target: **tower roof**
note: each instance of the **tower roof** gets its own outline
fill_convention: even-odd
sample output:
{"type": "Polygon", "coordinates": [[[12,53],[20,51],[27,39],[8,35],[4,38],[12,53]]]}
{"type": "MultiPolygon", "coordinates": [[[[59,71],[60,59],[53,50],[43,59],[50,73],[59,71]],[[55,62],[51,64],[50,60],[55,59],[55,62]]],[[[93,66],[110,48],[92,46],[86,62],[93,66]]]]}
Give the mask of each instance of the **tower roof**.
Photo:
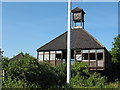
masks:
{"type": "Polygon", "coordinates": [[[79,12],[83,11],[84,13],[85,15],[85,13],[82,8],[78,7],[77,7],[71,11],[73,12],[71,13],[79,12]]]}
{"type": "MultiPolygon", "coordinates": [[[[71,49],[98,49],[96,48],[100,49],[105,47],[100,43],[93,37],[87,32],[83,29],[78,28],[76,29],[72,29],[71,32],[71,49]]],[[[63,50],[67,49],[67,32],[66,32],[62,34],[56,38],[46,44],[41,47],[36,50],[38,51],[40,51],[44,50],[42,51],[47,50],[63,50]]]]}

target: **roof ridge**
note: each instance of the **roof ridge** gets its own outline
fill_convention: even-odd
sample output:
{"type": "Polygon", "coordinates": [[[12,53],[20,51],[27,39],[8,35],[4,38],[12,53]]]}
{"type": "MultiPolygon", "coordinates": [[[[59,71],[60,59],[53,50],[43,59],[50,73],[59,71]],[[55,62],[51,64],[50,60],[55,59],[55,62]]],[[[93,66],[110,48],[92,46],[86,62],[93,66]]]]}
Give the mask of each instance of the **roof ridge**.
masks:
{"type": "Polygon", "coordinates": [[[101,47],[105,48],[101,43],[90,34],[85,30],[84,29],[80,29],[82,30],[86,33],[98,43],[101,47]]]}

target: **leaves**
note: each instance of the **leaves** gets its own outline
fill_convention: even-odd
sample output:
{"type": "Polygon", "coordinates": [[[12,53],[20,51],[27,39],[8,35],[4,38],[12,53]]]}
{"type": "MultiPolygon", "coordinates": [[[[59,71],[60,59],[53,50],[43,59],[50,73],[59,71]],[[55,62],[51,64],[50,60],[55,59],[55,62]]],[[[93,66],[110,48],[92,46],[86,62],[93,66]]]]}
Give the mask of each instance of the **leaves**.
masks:
{"type": "Polygon", "coordinates": [[[112,47],[111,50],[110,52],[112,56],[112,61],[114,62],[118,62],[116,63],[120,62],[120,33],[118,36],[114,38],[114,42],[112,42],[113,49],[112,47]]]}

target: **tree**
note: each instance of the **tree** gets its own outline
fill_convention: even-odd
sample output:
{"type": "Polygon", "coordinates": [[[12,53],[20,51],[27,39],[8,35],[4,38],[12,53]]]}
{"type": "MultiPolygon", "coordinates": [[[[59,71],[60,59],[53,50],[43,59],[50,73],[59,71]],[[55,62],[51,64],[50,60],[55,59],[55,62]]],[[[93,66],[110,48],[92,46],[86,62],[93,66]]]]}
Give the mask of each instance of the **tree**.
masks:
{"type": "Polygon", "coordinates": [[[120,33],[118,36],[114,38],[114,42],[112,42],[113,49],[112,47],[110,52],[112,56],[112,61],[115,62],[120,62],[120,33]]]}

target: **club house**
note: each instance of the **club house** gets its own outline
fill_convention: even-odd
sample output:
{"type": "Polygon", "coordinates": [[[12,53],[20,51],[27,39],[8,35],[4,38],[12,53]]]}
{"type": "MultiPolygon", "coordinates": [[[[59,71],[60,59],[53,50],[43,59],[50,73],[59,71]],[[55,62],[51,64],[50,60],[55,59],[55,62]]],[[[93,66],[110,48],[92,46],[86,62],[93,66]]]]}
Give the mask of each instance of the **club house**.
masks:
{"type": "MultiPolygon", "coordinates": [[[[107,70],[111,68],[111,56],[110,54],[104,46],[99,42],[91,35],[85,30],[84,29],[84,17],[85,13],[83,9],[79,7],[76,7],[76,8],[72,10],[73,19],[72,20],[71,37],[71,64],[75,63],[75,61],[82,62],[86,62],[89,66],[89,70],[107,70]],[[78,23],[81,25],[77,26],[76,27],[76,22],[78,25],[78,23]]],[[[37,49],[37,58],[40,62],[47,61],[54,66],[61,63],[66,63],[67,61],[67,32],[64,32],[64,33],[52,40],[46,44],[37,49]]]]}

